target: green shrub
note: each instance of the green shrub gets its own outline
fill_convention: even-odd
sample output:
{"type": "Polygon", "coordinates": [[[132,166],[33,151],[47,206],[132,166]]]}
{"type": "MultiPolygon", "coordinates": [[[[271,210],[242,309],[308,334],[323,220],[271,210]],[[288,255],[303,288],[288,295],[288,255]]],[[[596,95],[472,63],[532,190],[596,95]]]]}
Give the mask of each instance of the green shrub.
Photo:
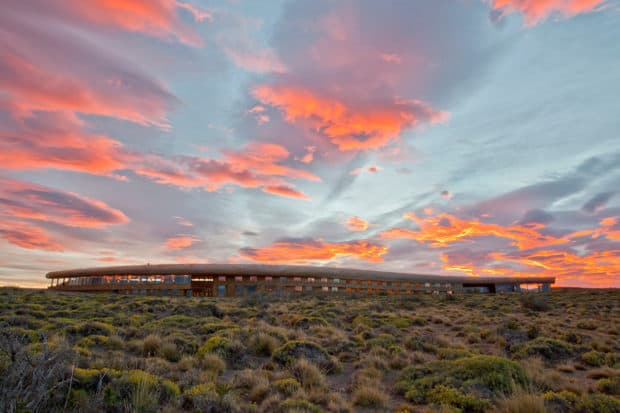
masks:
{"type": "Polygon", "coordinates": [[[602,393],[619,396],[620,394],[620,376],[609,378],[602,378],[597,381],[596,386],[597,390],[602,393]]]}
{"type": "Polygon", "coordinates": [[[271,383],[271,386],[277,391],[287,396],[290,396],[294,394],[301,388],[301,384],[293,378],[283,378],[275,381],[271,383]]]}
{"type": "Polygon", "coordinates": [[[160,349],[162,344],[161,338],[157,335],[153,334],[149,334],[148,336],[144,338],[142,345],[142,354],[146,357],[151,357],[159,354],[160,349]]]}
{"type": "Polygon", "coordinates": [[[523,368],[515,362],[501,357],[481,355],[450,360],[441,360],[429,362],[421,366],[412,366],[405,369],[396,384],[397,391],[405,395],[405,398],[415,403],[426,403],[431,392],[436,386],[441,385],[457,389],[465,393],[472,393],[479,398],[490,399],[512,394],[516,387],[526,387],[531,382],[523,368]]]}
{"type": "Polygon", "coordinates": [[[544,394],[544,399],[545,405],[550,411],[565,412],[573,412],[580,398],[574,393],[566,390],[564,390],[560,392],[548,392],[544,394]]]}
{"type": "Polygon", "coordinates": [[[70,326],[66,329],[67,335],[74,337],[82,337],[94,335],[108,336],[112,335],[114,331],[114,327],[106,323],[94,321],[88,321],[79,324],[70,326]]]}
{"type": "Polygon", "coordinates": [[[548,362],[553,362],[573,357],[575,352],[574,347],[570,344],[564,341],[546,337],[539,337],[526,343],[516,349],[516,353],[521,357],[534,356],[538,355],[548,362]]]}
{"type": "Polygon", "coordinates": [[[427,402],[432,404],[453,406],[465,412],[477,413],[481,413],[487,410],[490,406],[489,402],[471,395],[467,395],[455,388],[442,385],[437,385],[428,393],[427,402]]]}
{"type": "Polygon", "coordinates": [[[600,352],[593,350],[591,351],[581,354],[581,358],[584,363],[590,366],[597,367],[603,366],[605,363],[605,353],[600,352]]]}
{"type": "Polygon", "coordinates": [[[216,335],[209,338],[204,345],[199,348],[197,354],[198,357],[203,357],[208,354],[211,353],[217,354],[225,360],[231,362],[234,366],[244,358],[245,349],[239,343],[222,336],[216,335]]]}
{"type": "Polygon", "coordinates": [[[591,394],[581,399],[577,404],[575,411],[579,413],[588,413],[592,412],[601,413],[620,413],[620,400],[611,396],[600,394],[591,394]]]}

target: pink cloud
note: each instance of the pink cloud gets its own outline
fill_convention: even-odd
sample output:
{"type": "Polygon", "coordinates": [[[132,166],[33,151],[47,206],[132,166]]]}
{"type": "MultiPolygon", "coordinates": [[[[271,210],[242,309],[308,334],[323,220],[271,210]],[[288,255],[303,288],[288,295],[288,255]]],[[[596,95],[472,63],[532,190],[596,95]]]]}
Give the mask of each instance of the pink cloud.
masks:
{"type": "Polygon", "coordinates": [[[346,227],[351,231],[363,231],[367,230],[369,226],[368,221],[365,220],[355,216],[351,216],[346,222],[346,227]]]}
{"type": "Polygon", "coordinates": [[[208,191],[215,191],[227,185],[234,185],[246,188],[262,188],[263,192],[294,198],[307,199],[306,195],[294,188],[286,179],[305,180],[319,182],[320,178],[310,172],[286,166],[281,163],[289,158],[289,152],[284,146],[269,143],[253,142],[240,151],[223,150],[221,159],[215,159],[192,157],[180,157],[174,161],[154,156],[149,157],[143,166],[137,169],[136,173],[150,178],[159,183],[173,185],[186,188],[201,187],[208,191]]]}
{"type": "Polygon", "coordinates": [[[594,12],[599,10],[608,2],[605,0],[491,0],[490,2],[492,9],[498,11],[505,15],[515,13],[520,13],[524,16],[525,24],[531,26],[545,20],[551,16],[558,15],[567,18],[580,14],[594,12]]]}
{"type": "Polygon", "coordinates": [[[172,237],[167,239],[165,244],[165,248],[169,250],[175,250],[187,248],[201,241],[201,240],[193,236],[189,235],[180,235],[172,237]]]}
{"type": "Polygon", "coordinates": [[[444,112],[434,110],[426,103],[414,100],[393,99],[371,105],[355,104],[348,104],[336,98],[315,92],[305,87],[297,85],[278,85],[272,86],[264,85],[253,88],[252,94],[261,104],[279,108],[289,123],[299,123],[308,129],[321,135],[341,151],[355,151],[381,148],[398,139],[404,130],[411,129],[423,122],[434,123],[445,121],[448,115],[444,112]]]}
{"type": "Polygon", "coordinates": [[[57,223],[66,226],[88,228],[102,228],[110,225],[127,223],[130,219],[121,211],[113,208],[101,201],[89,198],[70,192],[61,191],[22,181],[0,178],[0,218],[3,214],[8,217],[57,223]]]}

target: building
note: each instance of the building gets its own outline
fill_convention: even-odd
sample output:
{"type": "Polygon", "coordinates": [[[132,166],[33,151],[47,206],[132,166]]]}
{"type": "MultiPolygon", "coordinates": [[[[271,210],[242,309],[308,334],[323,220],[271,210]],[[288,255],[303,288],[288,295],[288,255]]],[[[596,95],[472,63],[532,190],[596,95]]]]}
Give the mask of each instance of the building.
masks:
{"type": "Polygon", "coordinates": [[[451,293],[473,292],[484,293],[531,291],[547,292],[555,281],[554,277],[464,277],[429,275],[311,266],[239,264],[169,264],[147,265],[101,267],[55,271],[46,274],[46,278],[50,279],[50,289],[68,291],[99,292],[111,292],[128,294],[227,297],[243,296],[252,294],[341,293],[376,294],[451,293]]]}

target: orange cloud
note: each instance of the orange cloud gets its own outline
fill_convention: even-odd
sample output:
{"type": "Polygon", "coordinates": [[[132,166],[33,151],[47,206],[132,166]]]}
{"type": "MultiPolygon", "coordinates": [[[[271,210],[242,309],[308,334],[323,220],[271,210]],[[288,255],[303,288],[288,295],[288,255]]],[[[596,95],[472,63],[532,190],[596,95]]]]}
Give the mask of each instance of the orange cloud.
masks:
{"type": "Polygon", "coordinates": [[[0,237],[1,237],[10,243],[26,249],[32,249],[50,251],[64,251],[63,246],[53,241],[47,232],[41,228],[30,224],[13,220],[8,221],[0,221],[0,237]]]}
{"type": "Polygon", "coordinates": [[[75,15],[81,19],[100,26],[118,28],[131,32],[137,32],[160,38],[169,38],[174,37],[186,44],[197,46],[203,43],[199,36],[180,19],[178,10],[182,10],[191,15],[195,21],[213,20],[212,14],[193,5],[176,0],[92,0],[86,4],[79,1],[69,1],[62,5],[66,13],[75,15]]]}
{"type": "Polygon", "coordinates": [[[295,198],[305,200],[309,200],[310,198],[302,192],[295,189],[287,185],[270,185],[263,187],[262,192],[278,195],[285,197],[295,198]]]}
{"type": "Polygon", "coordinates": [[[351,231],[363,231],[367,230],[369,225],[367,221],[355,216],[351,216],[347,221],[346,224],[347,228],[351,231]]]}
{"type": "Polygon", "coordinates": [[[173,237],[167,239],[165,244],[165,248],[169,250],[176,250],[186,248],[191,246],[197,243],[202,241],[194,236],[184,235],[181,235],[173,237]]]}
{"type": "Polygon", "coordinates": [[[472,276],[489,276],[498,275],[521,276],[549,276],[556,277],[558,286],[576,285],[603,288],[620,286],[620,276],[617,271],[620,266],[620,249],[613,249],[599,252],[595,251],[580,255],[570,251],[558,250],[543,250],[521,254],[489,253],[484,261],[468,260],[456,257],[449,253],[443,253],[444,269],[462,272],[472,276]]]}
{"type": "Polygon", "coordinates": [[[504,15],[517,12],[524,16],[525,24],[530,26],[542,21],[555,14],[558,14],[564,17],[571,17],[579,14],[593,12],[599,10],[606,2],[606,0],[491,0],[490,2],[493,9],[500,12],[504,15]]]}
{"type": "Polygon", "coordinates": [[[262,188],[263,192],[301,199],[308,199],[304,193],[295,189],[293,185],[289,184],[285,179],[300,179],[312,181],[320,181],[319,177],[309,172],[280,164],[289,157],[289,153],[283,146],[267,143],[259,143],[255,142],[248,144],[242,151],[233,151],[225,150],[221,159],[213,159],[193,157],[180,157],[174,161],[155,156],[148,157],[142,166],[138,167],[136,172],[141,175],[149,177],[159,183],[173,185],[187,188],[202,187],[208,191],[215,191],[226,185],[236,185],[247,188],[262,188]]]}
{"type": "MultiPolygon", "coordinates": [[[[0,49],[0,68],[3,72],[0,82],[3,91],[13,97],[11,109],[18,118],[36,111],[67,111],[119,118],[144,125],[168,126],[165,114],[174,98],[159,85],[149,79],[131,79],[136,85],[122,78],[102,79],[90,79],[88,74],[76,75],[71,67],[61,71],[53,69],[51,64],[41,59],[23,56],[10,50],[0,49]]],[[[110,72],[107,76],[121,76],[121,72],[110,72]]],[[[104,74],[93,74],[94,78],[104,74]]]]}
{"type": "Polygon", "coordinates": [[[67,226],[89,228],[102,228],[110,225],[126,223],[130,220],[122,211],[112,208],[101,201],[89,198],[70,192],[61,191],[22,181],[0,178],[0,216],[4,215],[8,217],[51,222],[67,226]]]}
{"type": "Polygon", "coordinates": [[[241,256],[255,261],[273,263],[306,263],[330,261],[337,258],[350,256],[362,260],[372,262],[383,262],[383,254],[387,253],[389,247],[384,245],[373,244],[365,240],[361,240],[339,243],[331,243],[320,240],[299,240],[297,241],[281,241],[273,243],[271,246],[260,248],[245,248],[240,250],[241,256]]]}
{"type": "Polygon", "coordinates": [[[264,86],[253,88],[253,96],[262,104],[280,108],[284,113],[287,121],[293,123],[300,122],[312,130],[324,136],[341,151],[354,151],[380,148],[399,138],[402,131],[413,128],[422,122],[440,122],[446,119],[447,114],[433,109],[424,102],[413,100],[394,100],[375,105],[355,107],[344,103],[336,99],[318,94],[301,86],[264,86]]]}
{"type": "Polygon", "coordinates": [[[484,223],[476,220],[468,221],[445,213],[421,219],[412,213],[407,213],[404,217],[418,224],[419,230],[414,230],[403,228],[395,228],[384,231],[379,235],[383,239],[397,239],[402,238],[430,244],[435,247],[442,247],[457,242],[467,241],[477,237],[492,236],[508,239],[512,241],[511,245],[523,250],[545,246],[561,244],[568,242],[567,238],[558,238],[543,234],[538,230],[545,228],[543,224],[536,223],[525,225],[502,226],[490,223],[484,223]]]}
{"type": "MultiPolygon", "coordinates": [[[[13,129],[3,131],[4,135],[0,140],[0,163],[4,169],[22,170],[33,169],[62,169],[111,176],[113,171],[126,168],[134,157],[124,150],[121,143],[104,135],[94,135],[83,132],[85,125],[75,114],[68,112],[56,112],[54,113],[40,113],[20,119],[13,129]]],[[[5,127],[9,128],[8,122],[5,127]]]]}

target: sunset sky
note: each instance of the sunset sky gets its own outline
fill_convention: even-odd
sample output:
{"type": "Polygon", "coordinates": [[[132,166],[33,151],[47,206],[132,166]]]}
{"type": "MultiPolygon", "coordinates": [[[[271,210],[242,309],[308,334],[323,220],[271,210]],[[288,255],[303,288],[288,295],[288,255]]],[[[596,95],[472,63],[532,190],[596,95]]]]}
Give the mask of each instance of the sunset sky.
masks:
{"type": "Polygon", "coordinates": [[[87,266],[176,262],[311,264],[447,275],[554,275],[559,286],[620,287],[620,3],[616,0],[249,1],[149,0],[5,0],[0,15],[0,285],[43,286],[46,271],[87,266]]]}

